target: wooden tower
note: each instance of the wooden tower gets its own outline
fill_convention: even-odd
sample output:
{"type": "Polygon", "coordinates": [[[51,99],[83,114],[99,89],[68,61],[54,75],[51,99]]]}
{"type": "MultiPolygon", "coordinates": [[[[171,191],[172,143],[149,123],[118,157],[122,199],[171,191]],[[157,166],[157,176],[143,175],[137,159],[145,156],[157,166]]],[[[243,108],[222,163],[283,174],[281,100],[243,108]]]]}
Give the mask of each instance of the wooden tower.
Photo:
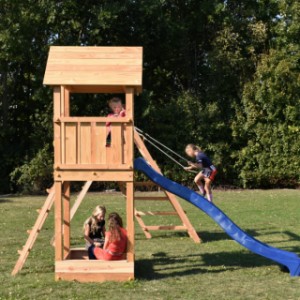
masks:
{"type": "Polygon", "coordinates": [[[54,108],[54,160],[55,224],[55,269],[56,279],[86,281],[127,280],[134,277],[134,192],[133,183],[134,137],[133,133],[134,125],[134,94],[141,91],[142,85],[142,47],[51,47],[50,50],[43,84],[53,86],[54,108]],[[126,207],[128,239],[127,257],[122,261],[97,261],[81,260],[81,251],[70,250],[70,185],[71,181],[113,181],[124,182],[126,186],[126,207]],[[70,117],[70,93],[125,93],[126,117],[122,118],[92,117],[70,117]],[[111,122],[111,146],[106,148],[106,122],[111,122]]]}
{"type": "Polygon", "coordinates": [[[48,191],[49,194],[32,229],[28,230],[29,237],[22,249],[18,251],[19,256],[11,275],[16,275],[22,268],[54,203],[55,209],[55,233],[54,237],[55,253],[55,275],[56,279],[84,281],[127,280],[134,277],[134,215],[147,238],[151,238],[150,232],[159,230],[186,231],[195,242],[199,243],[200,239],[177,199],[176,196],[166,191],[163,197],[144,196],[134,197],[133,166],[134,153],[133,149],[134,143],[141,154],[159,173],[159,167],[153,159],[138,132],[134,130],[134,94],[142,90],[142,47],[51,47],[48,59],[44,80],[44,84],[52,86],[54,97],[54,184],[48,191]],[[115,181],[119,183],[126,198],[126,209],[128,237],[129,241],[126,256],[123,261],[87,261],[87,252],[84,248],[70,249],[70,222],[78,209],[93,181],[115,181]],[[124,93],[126,104],[126,117],[122,118],[92,117],[78,117],[70,116],[70,97],[71,93],[124,93]],[[152,211],[144,212],[134,209],[134,200],[149,201],[169,201],[174,211],[152,211]],[[178,226],[146,225],[142,218],[146,215],[173,215],[178,217],[183,224],[178,226]],[[70,210],[70,185],[71,181],[86,181],[86,182],[70,210]],[[106,148],[106,122],[111,122],[111,146],[106,148]]]}

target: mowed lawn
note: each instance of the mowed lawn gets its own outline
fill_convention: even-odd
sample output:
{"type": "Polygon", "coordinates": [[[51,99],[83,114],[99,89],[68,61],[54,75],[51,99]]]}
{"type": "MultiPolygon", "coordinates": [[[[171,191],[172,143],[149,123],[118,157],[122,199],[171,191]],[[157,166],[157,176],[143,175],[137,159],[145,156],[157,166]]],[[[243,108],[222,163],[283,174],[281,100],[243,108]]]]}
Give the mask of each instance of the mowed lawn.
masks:
{"type": "MultiPolygon", "coordinates": [[[[226,236],[218,226],[203,213],[184,201],[180,200],[192,223],[203,240],[203,244],[195,244],[185,233],[161,232],[153,234],[153,239],[147,240],[136,223],[136,280],[122,283],[111,282],[83,284],[76,282],[54,282],[54,251],[49,242],[53,234],[53,211],[49,216],[23,269],[15,278],[11,277],[10,273],[18,257],[17,250],[22,248],[27,238],[26,230],[31,228],[37,216],[36,210],[43,204],[45,197],[0,197],[0,299],[145,299],[300,299],[300,278],[293,278],[281,271],[280,267],[273,262],[251,253],[226,236]]],[[[246,191],[215,191],[215,203],[242,228],[260,240],[276,247],[300,253],[300,190],[248,190],[246,191]]],[[[97,204],[104,204],[109,212],[116,211],[125,216],[125,200],[120,194],[91,193],[85,199],[72,222],[72,245],[79,246],[84,244],[82,237],[82,224],[97,204]]],[[[151,210],[155,211],[168,210],[169,206],[162,202],[139,202],[137,204],[138,209],[146,211],[151,210]]],[[[147,217],[148,224],[179,224],[175,216],[168,217],[147,217]]]]}

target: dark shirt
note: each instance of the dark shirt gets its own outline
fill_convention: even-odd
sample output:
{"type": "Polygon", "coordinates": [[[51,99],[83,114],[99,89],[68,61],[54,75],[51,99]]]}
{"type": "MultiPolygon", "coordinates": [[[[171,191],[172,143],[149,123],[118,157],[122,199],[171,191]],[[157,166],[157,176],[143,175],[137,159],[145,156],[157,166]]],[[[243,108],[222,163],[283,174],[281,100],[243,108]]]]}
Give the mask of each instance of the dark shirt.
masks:
{"type": "Polygon", "coordinates": [[[89,237],[90,238],[93,240],[96,239],[102,239],[104,238],[103,233],[103,229],[105,225],[105,220],[103,220],[97,223],[97,228],[95,232],[94,233],[91,229],[91,223],[89,222],[88,224],[90,228],[89,237]]]}
{"type": "Polygon", "coordinates": [[[209,168],[213,165],[212,162],[206,154],[202,152],[198,152],[196,156],[196,162],[203,165],[201,166],[204,168],[209,168]]]}

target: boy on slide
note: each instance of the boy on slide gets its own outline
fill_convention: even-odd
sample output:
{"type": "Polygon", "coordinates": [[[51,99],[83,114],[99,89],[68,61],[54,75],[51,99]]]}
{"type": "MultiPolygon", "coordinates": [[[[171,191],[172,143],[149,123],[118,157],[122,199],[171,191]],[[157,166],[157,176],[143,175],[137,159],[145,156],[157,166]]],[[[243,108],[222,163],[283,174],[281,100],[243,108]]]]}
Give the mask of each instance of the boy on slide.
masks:
{"type": "Polygon", "coordinates": [[[217,174],[217,170],[207,155],[197,146],[193,144],[188,144],[185,149],[186,154],[190,157],[196,158],[196,163],[189,162],[189,167],[185,167],[186,170],[201,169],[201,170],[196,176],[194,180],[199,189],[203,196],[207,195],[208,201],[212,202],[213,199],[211,187],[211,184],[217,174]],[[204,181],[204,187],[202,182],[202,181],[204,181]]]}

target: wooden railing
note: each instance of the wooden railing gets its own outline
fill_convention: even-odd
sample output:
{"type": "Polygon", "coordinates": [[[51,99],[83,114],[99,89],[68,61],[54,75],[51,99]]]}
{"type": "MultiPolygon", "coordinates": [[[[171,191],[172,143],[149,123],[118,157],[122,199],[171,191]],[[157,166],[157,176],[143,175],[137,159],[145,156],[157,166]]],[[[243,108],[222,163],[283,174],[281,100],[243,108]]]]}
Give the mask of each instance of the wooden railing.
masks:
{"type": "Polygon", "coordinates": [[[59,136],[55,136],[56,145],[59,144],[59,150],[55,154],[55,168],[58,169],[108,169],[131,169],[133,161],[133,133],[132,122],[129,118],[83,117],[62,117],[55,121],[55,126],[60,126],[59,136]],[[111,137],[111,143],[107,144],[108,127],[106,125],[107,122],[111,123],[110,127],[111,137]]]}

